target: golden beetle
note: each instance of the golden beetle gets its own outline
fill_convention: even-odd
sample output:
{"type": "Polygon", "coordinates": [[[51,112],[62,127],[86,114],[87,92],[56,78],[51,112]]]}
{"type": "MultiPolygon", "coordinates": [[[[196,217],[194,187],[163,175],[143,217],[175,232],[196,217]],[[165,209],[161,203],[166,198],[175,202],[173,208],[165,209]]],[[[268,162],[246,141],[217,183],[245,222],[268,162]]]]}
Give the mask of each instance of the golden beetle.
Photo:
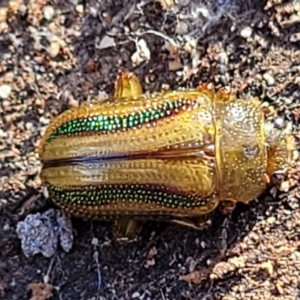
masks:
{"type": "Polygon", "coordinates": [[[47,186],[50,198],[57,204],[68,212],[76,216],[89,218],[114,217],[120,235],[129,237],[135,234],[139,227],[137,223],[139,219],[152,218],[167,220],[195,227],[199,226],[201,217],[213,211],[220,202],[226,209],[232,209],[237,201],[246,203],[260,195],[265,189],[271,175],[278,171],[287,169],[294,146],[291,132],[277,129],[266,119],[259,100],[246,101],[224,91],[215,92],[204,85],[193,90],[144,94],[137,78],[134,74],[123,71],[116,82],[114,97],[101,101],[93,101],[68,110],[57,117],[50,123],[40,143],[39,154],[43,165],[41,176],[43,184],[47,186]]]}

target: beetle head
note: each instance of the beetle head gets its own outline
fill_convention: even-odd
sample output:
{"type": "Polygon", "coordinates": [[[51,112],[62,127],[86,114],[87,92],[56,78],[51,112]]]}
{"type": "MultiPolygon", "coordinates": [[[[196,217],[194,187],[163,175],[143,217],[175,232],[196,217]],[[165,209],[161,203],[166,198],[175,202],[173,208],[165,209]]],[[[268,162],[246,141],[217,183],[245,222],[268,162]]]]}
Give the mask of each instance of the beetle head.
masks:
{"type": "Polygon", "coordinates": [[[270,122],[266,122],[265,125],[266,141],[268,161],[267,172],[269,176],[271,176],[277,173],[286,174],[293,160],[294,153],[296,149],[296,144],[292,132],[292,125],[290,122],[284,129],[278,128],[274,124],[270,122]]]}

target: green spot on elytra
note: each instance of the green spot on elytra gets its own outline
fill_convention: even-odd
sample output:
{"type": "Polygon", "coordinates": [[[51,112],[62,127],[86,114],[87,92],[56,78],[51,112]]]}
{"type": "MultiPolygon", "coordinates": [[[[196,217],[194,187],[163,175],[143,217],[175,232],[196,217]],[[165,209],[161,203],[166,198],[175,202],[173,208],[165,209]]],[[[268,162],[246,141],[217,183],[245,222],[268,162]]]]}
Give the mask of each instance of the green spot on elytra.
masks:
{"type": "Polygon", "coordinates": [[[67,202],[79,205],[89,204],[90,205],[102,205],[106,204],[108,205],[112,202],[118,201],[123,202],[134,202],[160,205],[168,207],[181,208],[192,208],[204,205],[201,201],[195,201],[192,196],[183,193],[166,190],[162,187],[145,186],[141,185],[131,186],[124,186],[121,189],[119,185],[110,185],[109,187],[105,186],[87,187],[84,189],[68,190],[64,190],[50,185],[49,188],[50,197],[54,199],[63,199],[67,202]]]}
{"type": "Polygon", "coordinates": [[[178,99],[173,101],[168,101],[155,107],[149,108],[145,110],[138,112],[132,112],[127,115],[122,116],[114,115],[110,116],[104,115],[87,117],[80,119],[72,120],[67,122],[63,124],[48,138],[47,143],[53,141],[56,137],[61,136],[73,134],[80,133],[95,131],[99,132],[104,131],[108,132],[113,131],[117,129],[124,129],[126,130],[138,126],[149,123],[151,121],[158,120],[166,117],[172,115],[172,112],[178,112],[179,108],[185,105],[193,105],[193,100],[186,100],[178,99]]]}

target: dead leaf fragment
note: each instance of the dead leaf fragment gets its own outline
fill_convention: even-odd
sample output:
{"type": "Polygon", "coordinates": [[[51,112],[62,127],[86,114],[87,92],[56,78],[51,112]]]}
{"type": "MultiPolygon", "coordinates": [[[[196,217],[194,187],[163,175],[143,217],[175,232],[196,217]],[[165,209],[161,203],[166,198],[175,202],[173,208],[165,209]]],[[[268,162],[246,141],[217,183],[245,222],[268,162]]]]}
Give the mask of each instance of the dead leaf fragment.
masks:
{"type": "Polygon", "coordinates": [[[31,283],[33,284],[29,284],[28,288],[32,291],[32,298],[31,296],[30,300],[44,300],[50,298],[52,295],[53,286],[51,284],[39,283],[31,283]]]}
{"type": "Polygon", "coordinates": [[[206,280],[208,273],[207,275],[207,270],[201,271],[197,270],[189,273],[183,276],[181,276],[180,280],[182,280],[186,281],[190,283],[196,284],[196,285],[201,283],[205,278],[206,280]]]}

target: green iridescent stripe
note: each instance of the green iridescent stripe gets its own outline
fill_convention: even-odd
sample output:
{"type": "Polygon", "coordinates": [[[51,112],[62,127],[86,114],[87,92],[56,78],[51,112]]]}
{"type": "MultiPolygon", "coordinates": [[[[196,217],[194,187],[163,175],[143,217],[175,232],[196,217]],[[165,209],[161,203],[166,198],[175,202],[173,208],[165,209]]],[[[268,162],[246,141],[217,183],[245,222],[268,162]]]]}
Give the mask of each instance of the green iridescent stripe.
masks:
{"type": "Polygon", "coordinates": [[[177,99],[173,101],[167,101],[162,104],[154,108],[149,108],[145,110],[138,112],[133,112],[127,115],[121,116],[116,115],[112,116],[101,115],[97,116],[89,116],[85,118],[78,119],[74,119],[63,124],[55,131],[51,134],[46,143],[53,141],[56,137],[74,134],[92,132],[113,132],[119,130],[126,130],[137,127],[141,126],[141,125],[167,117],[179,112],[184,106],[189,105],[193,105],[195,101],[188,99],[177,99]]]}
{"type": "Polygon", "coordinates": [[[165,207],[174,208],[193,208],[205,205],[205,200],[201,199],[197,201],[193,196],[186,194],[173,192],[162,187],[137,185],[118,185],[94,186],[86,187],[83,189],[69,189],[67,190],[56,187],[52,185],[49,185],[49,192],[50,198],[56,199],[78,205],[91,205],[89,206],[106,205],[117,201],[126,202],[131,202],[153,204],[157,204],[165,207]]]}

